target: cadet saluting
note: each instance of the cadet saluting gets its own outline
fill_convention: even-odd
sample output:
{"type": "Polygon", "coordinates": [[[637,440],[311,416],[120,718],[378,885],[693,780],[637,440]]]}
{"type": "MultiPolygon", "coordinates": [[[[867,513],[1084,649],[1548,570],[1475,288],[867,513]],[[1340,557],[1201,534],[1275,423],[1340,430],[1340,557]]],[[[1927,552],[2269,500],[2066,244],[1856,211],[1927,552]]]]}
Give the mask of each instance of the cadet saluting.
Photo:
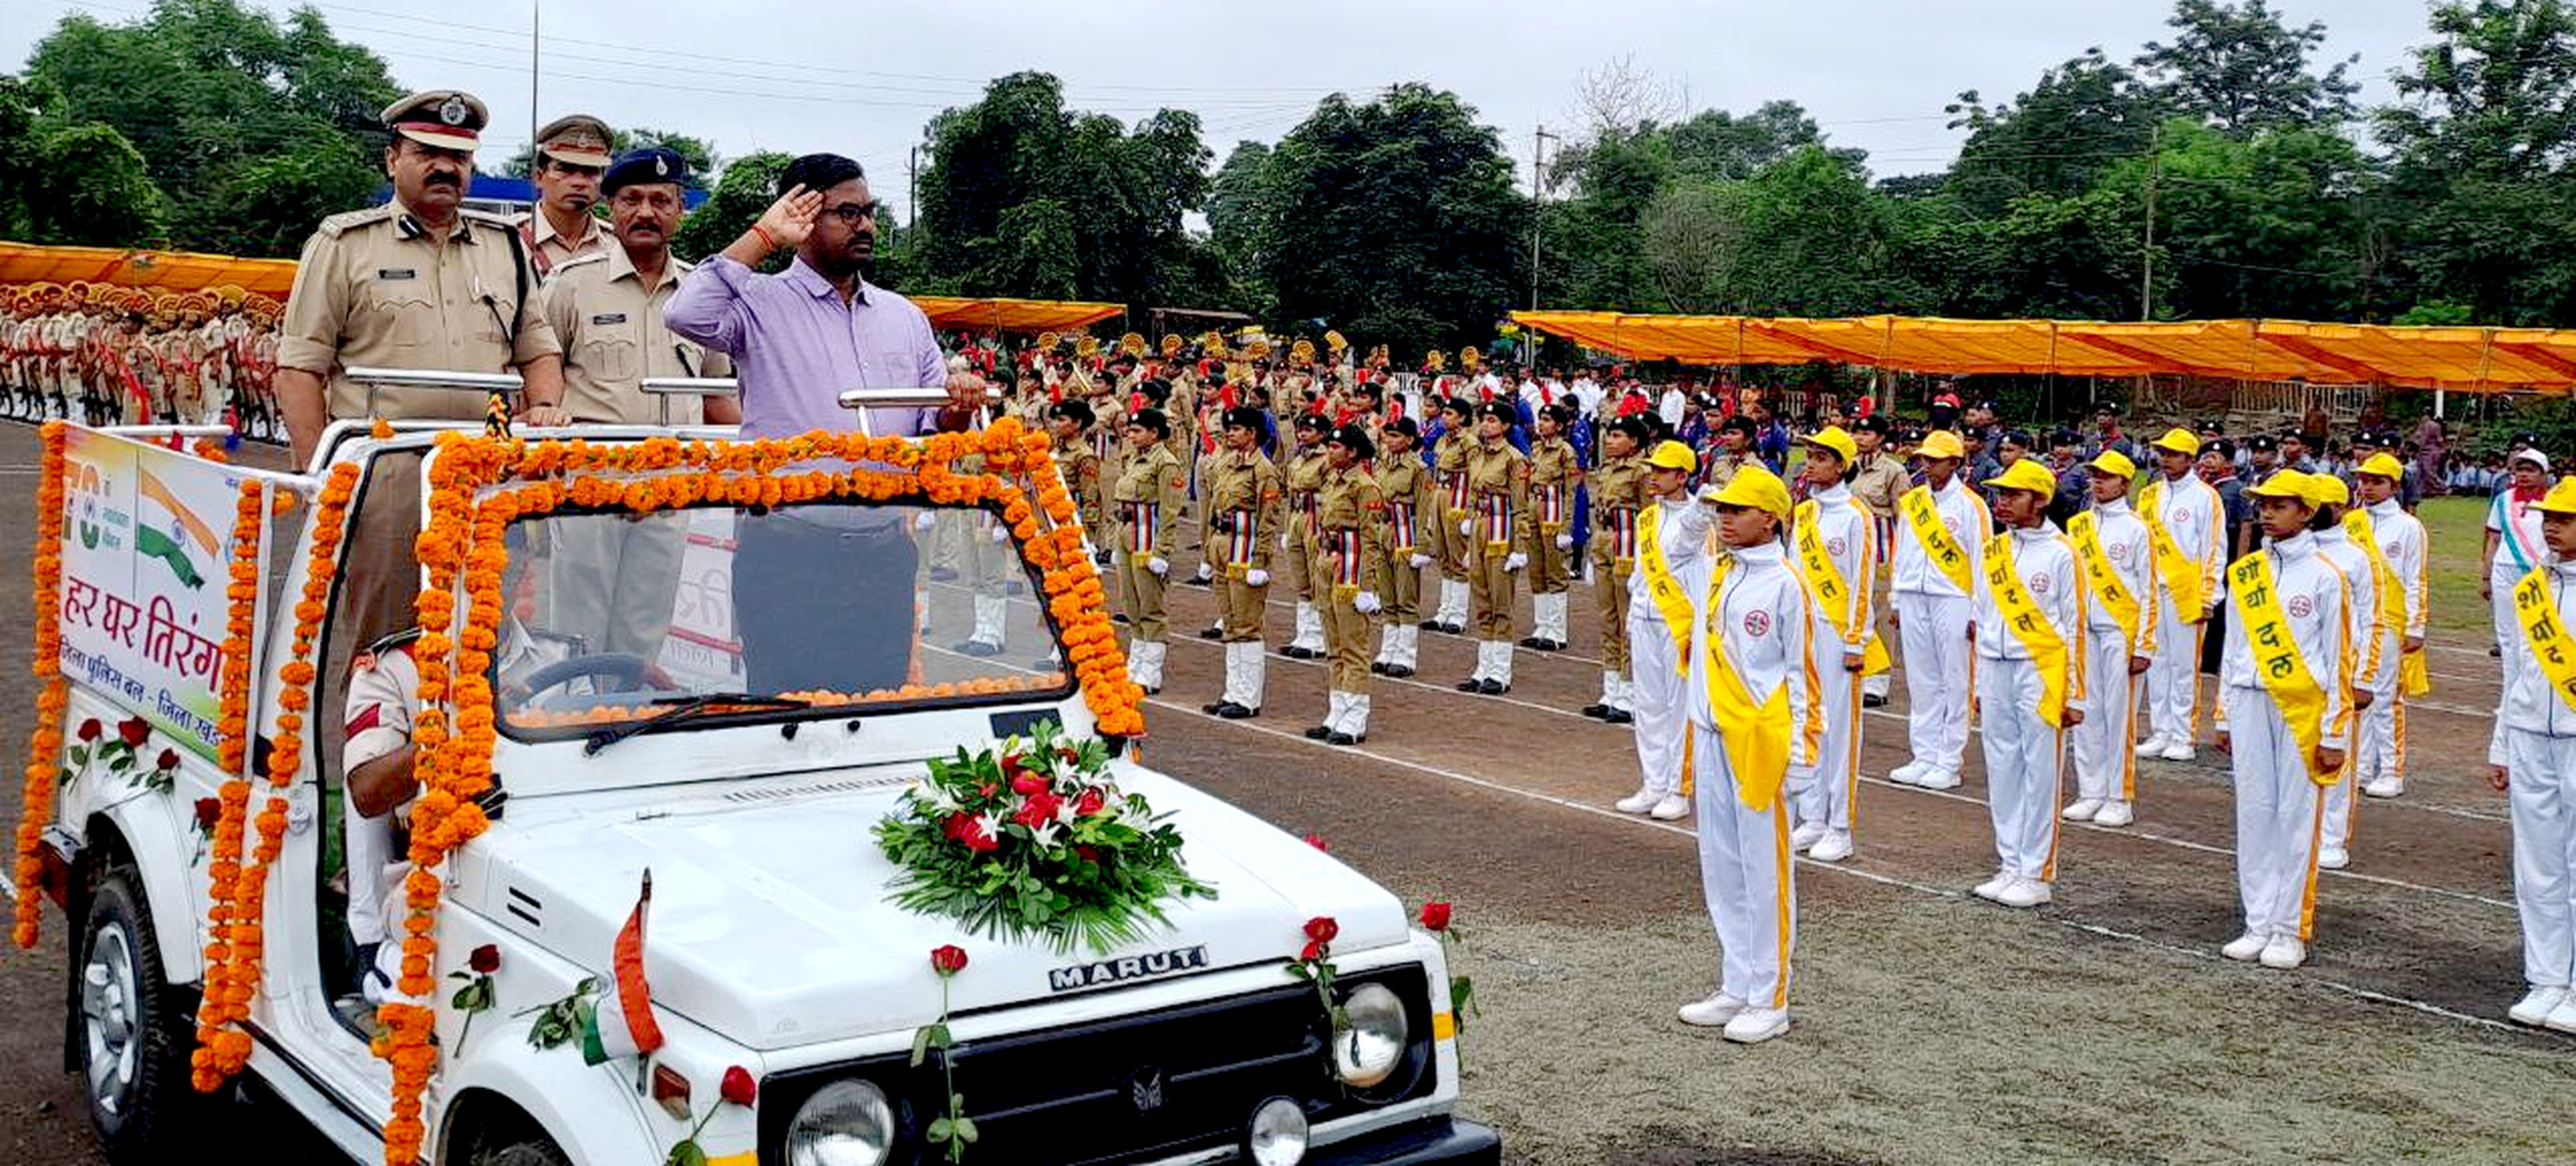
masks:
{"type": "Polygon", "coordinates": [[[1645,458],[1648,505],[1636,518],[1637,562],[1627,587],[1631,625],[1627,632],[1637,676],[1628,694],[1635,703],[1635,743],[1642,773],[1640,790],[1614,804],[1623,813],[1645,813],[1661,820],[1677,820],[1689,814],[1689,680],[1698,581],[1706,577],[1712,512],[1692,500],[1687,484],[1697,460],[1684,443],[1667,440],[1645,458]]]}

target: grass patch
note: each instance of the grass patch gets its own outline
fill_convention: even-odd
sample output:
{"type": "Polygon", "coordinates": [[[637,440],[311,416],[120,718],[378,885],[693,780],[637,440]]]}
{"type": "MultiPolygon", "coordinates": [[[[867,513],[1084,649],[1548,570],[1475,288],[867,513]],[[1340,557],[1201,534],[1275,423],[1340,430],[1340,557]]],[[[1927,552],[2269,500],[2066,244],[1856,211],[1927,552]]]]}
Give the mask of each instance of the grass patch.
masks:
{"type": "Polygon", "coordinates": [[[2428,624],[2434,630],[2492,633],[2491,607],[2477,590],[2487,574],[2483,526],[2487,500],[2473,498],[2443,497],[2422,500],[2417,515],[2427,527],[2430,561],[2428,624]]]}

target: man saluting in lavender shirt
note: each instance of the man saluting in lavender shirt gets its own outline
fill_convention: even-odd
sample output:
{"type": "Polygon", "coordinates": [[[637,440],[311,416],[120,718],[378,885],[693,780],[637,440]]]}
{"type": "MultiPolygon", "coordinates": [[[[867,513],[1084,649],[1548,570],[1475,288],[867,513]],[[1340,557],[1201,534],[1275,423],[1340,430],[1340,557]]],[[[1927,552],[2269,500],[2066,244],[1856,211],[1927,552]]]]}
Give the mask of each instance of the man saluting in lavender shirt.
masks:
{"type": "MultiPolygon", "coordinates": [[[[950,400],[944,408],[868,409],[864,426],[874,434],[912,435],[969,428],[985,401],[985,384],[972,374],[950,374],[925,313],[899,295],[867,283],[861,270],[874,254],[877,208],[859,163],[845,157],[818,153],[793,160],[778,179],[781,195],[740,238],[688,274],[664,309],[670,331],[734,358],[745,438],[781,438],[813,431],[847,432],[861,429],[861,415],[838,404],[844,390],[945,387],[950,400]],[[772,277],[753,268],[786,248],[796,254],[786,271],[772,277]]],[[[907,677],[914,638],[883,633],[912,619],[916,552],[907,527],[891,511],[880,517],[854,509],[785,510],[738,519],[734,579],[736,622],[751,689],[765,694],[813,689],[848,691],[900,686],[907,677]]]]}

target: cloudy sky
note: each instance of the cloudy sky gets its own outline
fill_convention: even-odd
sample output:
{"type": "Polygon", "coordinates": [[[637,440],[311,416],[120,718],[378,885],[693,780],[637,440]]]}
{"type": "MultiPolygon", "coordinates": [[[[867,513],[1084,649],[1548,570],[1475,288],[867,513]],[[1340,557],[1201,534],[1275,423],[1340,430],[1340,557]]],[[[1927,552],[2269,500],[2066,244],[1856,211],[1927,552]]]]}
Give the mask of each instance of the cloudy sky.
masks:
{"type": "MultiPolygon", "coordinates": [[[[1238,139],[1276,140],[1330,92],[1366,93],[1392,82],[1418,80],[1461,93],[1527,170],[1536,126],[1571,130],[1582,76],[1623,57],[1667,85],[1691,107],[1744,111],[1775,97],[1802,102],[1836,145],[1863,147],[1879,176],[1944,168],[1963,135],[1945,128],[1942,106],[1968,88],[1993,101],[2026,90],[2044,68],[2097,45],[2124,61],[2167,32],[2162,0],[1816,0],[1757,4],[1672,0],[1308,0],[1302,3],[974,0],[899,5],[776,0],[541,0],[541,117],[579,112],[711,138],[721,155],[768,149],[846,152],[868,166],[879,195],[901,205],[907,154],[937,110],[972,101],[988,78],[1023,69],[1048,70],[1066,81],[1070,104],[1131,120],[1168,105],[1196,110],[1220,160],[1238,139]]],[[[490,165],[528,139],[531,0],[408,6],[393,0],[316,3],[340,36],[370,45],[408,88],[466,87],[491,105],[490,165]]],[[[2391,99],[2386,76],[2426,34],[2422,0],[2278,0],[2289,21],[2325,20],[2334,59],[2357,53],[2365,103],[2391,99]]],[[[0,63],[14,71],[61,15],[80,10],[108,23],[140,18],[149,0],[7,0],[0,22],[0,63]]],[[[251,0],[283,13],[292,4],[251,0]]]]}

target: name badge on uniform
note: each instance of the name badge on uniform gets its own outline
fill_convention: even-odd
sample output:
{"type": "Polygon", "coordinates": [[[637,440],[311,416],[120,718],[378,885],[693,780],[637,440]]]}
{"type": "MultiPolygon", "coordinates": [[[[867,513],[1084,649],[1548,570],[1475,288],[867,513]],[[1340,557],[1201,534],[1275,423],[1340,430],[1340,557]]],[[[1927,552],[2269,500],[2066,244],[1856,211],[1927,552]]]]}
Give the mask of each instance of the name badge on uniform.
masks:
{"type": "Polygon", "coordinates": [[[626,313],[618,313],[611,313],[597,314],[590,317],[589,323],[593,325],[613,325],[622,324],[627,321],[626,313]]]}
{"type": "Polygon", "coordinates": [[[380,280],[410,280],[415,278],[417,273],[412,269],[379,269],[375,277],[380,280]]]}

